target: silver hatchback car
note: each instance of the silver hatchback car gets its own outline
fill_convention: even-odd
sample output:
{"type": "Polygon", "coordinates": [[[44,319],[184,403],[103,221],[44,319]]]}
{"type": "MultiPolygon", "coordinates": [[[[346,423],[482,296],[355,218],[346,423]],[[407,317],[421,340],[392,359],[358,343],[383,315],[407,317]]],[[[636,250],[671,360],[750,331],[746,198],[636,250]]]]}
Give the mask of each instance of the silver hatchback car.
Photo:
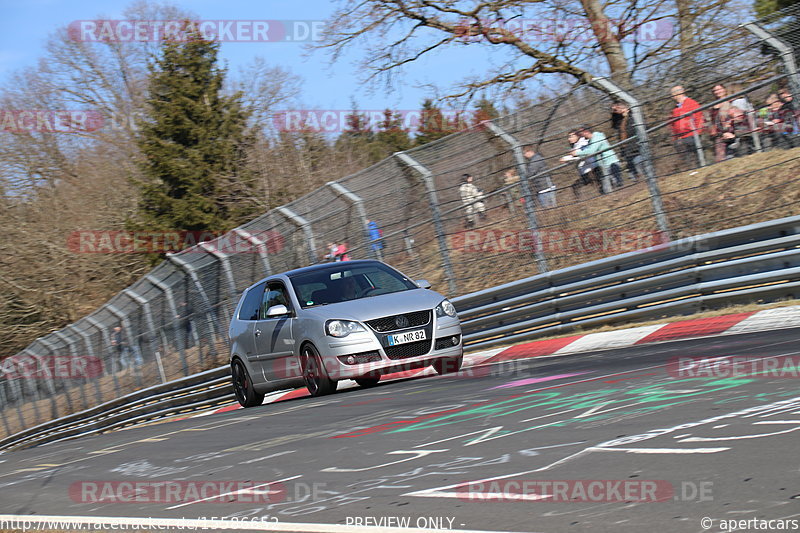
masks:
{"type": "Polygon", "coordinates": [[[248,288],[241,297],[230,325],[232,382],[237,400],[244,407],[260,405],[268,392],[305,385],[313,397],[335,392],[338,380],[352,379],[364,387],[376,385],[383,374],[432,365],[439,374],[458,372],[462,364],[463,350],[460,323],[454,306],[443,296],[429,289],[431,285],[423,280],[413,281],[395,269],[379,261],[364,260],[331,263],[307,267],[268,277],[248,288]]]}

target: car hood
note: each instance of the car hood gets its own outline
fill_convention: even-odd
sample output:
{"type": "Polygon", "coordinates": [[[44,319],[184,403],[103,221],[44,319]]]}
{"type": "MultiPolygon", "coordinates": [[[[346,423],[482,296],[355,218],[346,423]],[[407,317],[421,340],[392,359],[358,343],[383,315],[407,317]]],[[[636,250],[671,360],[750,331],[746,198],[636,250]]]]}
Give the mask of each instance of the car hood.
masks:
{"type": "Polygon", "coordinates": [[[435,308],[445,297],[429,289],[413,289],[411,290],[363,298],[346,302],[335,303],[311,308],[304,310],[303,314],[316,316],[326,319],[341,319],[363,321],[371,320],[376,318],[435,308]]]}

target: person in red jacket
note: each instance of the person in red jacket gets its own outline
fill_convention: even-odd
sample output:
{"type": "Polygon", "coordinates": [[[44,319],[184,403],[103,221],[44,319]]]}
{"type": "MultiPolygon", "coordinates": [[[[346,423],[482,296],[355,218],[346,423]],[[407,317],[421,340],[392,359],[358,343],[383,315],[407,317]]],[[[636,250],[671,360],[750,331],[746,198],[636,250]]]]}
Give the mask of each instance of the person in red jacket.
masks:
{"type": "MultiPolygon", "coordinates": [[[[704,123],[702,111],[698,111],[678,119],[671,123],[673,142],[676,150],[682,161],[685,170],[696,169],[699,165],[699,160],[696,143],[699,139],[704,123]]],[[[671,89],[671,94],[677,105],[672,112],[672,119],[698,109],[699,105],[696,101],[686,96],[685,89],[681,86],[676,86],[671,89]]]]}

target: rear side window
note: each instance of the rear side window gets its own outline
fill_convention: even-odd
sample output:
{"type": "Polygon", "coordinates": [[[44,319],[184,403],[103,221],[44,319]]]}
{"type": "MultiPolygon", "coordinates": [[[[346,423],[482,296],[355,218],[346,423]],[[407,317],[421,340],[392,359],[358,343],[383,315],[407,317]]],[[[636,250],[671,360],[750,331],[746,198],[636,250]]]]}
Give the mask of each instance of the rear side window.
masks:
{"type": "Polygon", "coordinates": [[[238,316],[240,320],[259,320],[259,312],[266,283],[261,283],[248,290],[244,297],[244,300],[240,308],[238,316]]]}

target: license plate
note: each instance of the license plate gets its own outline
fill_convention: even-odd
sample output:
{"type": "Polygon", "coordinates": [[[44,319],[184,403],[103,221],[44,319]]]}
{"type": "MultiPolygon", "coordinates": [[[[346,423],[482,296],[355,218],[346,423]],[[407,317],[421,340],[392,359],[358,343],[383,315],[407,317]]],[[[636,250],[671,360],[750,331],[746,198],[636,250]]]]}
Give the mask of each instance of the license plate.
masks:
{"type": "Polygon", "coordinates": [[[413,342],[417,341],[426,340],[426,333],[424,329],[421,329],[400,334],[392,335],[387,335],[388,344],[391,346],[413,342]]]}

